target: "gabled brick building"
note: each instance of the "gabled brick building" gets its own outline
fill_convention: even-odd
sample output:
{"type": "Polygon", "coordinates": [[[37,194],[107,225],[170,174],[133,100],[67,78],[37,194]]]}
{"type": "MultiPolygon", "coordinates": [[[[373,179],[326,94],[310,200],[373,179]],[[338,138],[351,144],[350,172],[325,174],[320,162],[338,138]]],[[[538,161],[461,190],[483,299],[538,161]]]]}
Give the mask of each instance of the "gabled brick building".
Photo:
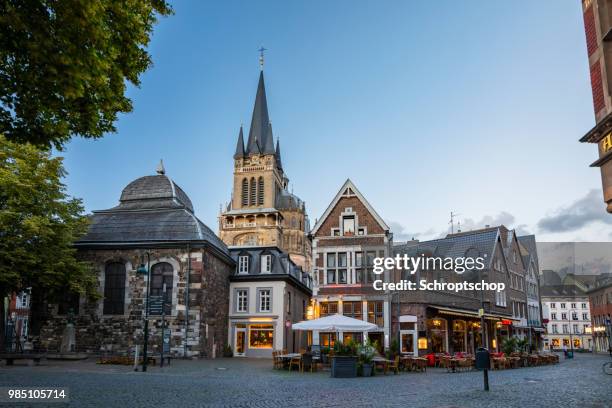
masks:
{"type": "MultiPolygon", "coordinates": [[[[388,347],[390,331],[389,306],[387,295],[383,292],[374,290],[371,283],[376,279],[382,279],[373,273],[374,257],[385,257],[390,255],[392,243],[392,235],[388,226],[351,181],[347,179],[312,230],[313,247],[315,318],[337,313],[378,324],[379,329],[366,333],[339,333],[341,342],[348,339],[363,340],[366,335],[373,341],[377,341],[380,347],[388,347]]],[[[329,345],[335,341],[336,333],[313,333],[313,344],[329,345]]]]}

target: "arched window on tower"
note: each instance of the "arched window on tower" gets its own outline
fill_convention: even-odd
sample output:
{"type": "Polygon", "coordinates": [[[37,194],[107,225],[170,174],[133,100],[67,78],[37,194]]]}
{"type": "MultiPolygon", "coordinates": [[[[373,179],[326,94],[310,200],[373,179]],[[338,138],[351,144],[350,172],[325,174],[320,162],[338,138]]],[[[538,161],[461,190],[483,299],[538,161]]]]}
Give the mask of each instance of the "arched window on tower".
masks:
{"type": "Polygon", "coordinates": [[[247,206],[248,204],[248,181],[245,177],[242,181],[241,201],[243,206],[247,206]]]}
{"type": "Polygon", "coordinates": [[[257,204],[259,205],[263,205],[264,203],[264,181],[263,177],[260,176],[258,180],[258,185],[257,200],[257,204]]]}
{"type": "Polygon", "coordinates": [[[250,179],[249,193],[249,205],[256,205],[256,181],[254,177],[250,179]]]}

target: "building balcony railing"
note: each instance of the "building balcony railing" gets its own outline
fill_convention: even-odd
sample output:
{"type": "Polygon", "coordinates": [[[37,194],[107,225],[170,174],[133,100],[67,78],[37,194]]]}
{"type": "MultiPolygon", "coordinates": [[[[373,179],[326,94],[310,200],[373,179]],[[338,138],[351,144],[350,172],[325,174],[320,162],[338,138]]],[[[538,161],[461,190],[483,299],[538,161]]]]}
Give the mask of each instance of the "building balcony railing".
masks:
{"type": "Polygon", "coordinates": [[[246,223],[242,223],[234,224],[224,223],[223,226],[224,229],[230,229],[249,228],[253,228],[258,226],[261,227],[277,227],[281,225],[278,223],[262,223],[252,222],[248,222],[246,223]]]}

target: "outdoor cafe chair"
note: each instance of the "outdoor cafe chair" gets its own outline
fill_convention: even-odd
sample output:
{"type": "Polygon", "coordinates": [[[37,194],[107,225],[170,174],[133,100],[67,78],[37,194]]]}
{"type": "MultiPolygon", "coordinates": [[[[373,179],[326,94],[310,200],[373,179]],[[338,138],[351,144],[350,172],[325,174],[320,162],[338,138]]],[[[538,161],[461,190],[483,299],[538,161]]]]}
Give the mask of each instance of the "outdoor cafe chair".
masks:
{"type": "Polygon", "coordinates": [[[399,374],[399,367],[400,357],[398,356],[396,356],[392,362],[387,363],[386,368],[388,371],[389,369],[393,370],[394,374],[399,374]]]}
{"type": "Polygon", "coordinates": [[[301,371],[308,370],[312,373],[312,372],[316,370],[316,363],[313,359],[313,355],[309,353],[306,353],[302,355],[301,367],[301,371]]]}
{"type": "Polygon", "coordinates": [[[289,366],[289,371],[291,371],[292,367],[295,366],[297,367],[298,371],[302,371],[302,357],[300,356],[298,357],[293,357],[290,359],[289,366]]]}

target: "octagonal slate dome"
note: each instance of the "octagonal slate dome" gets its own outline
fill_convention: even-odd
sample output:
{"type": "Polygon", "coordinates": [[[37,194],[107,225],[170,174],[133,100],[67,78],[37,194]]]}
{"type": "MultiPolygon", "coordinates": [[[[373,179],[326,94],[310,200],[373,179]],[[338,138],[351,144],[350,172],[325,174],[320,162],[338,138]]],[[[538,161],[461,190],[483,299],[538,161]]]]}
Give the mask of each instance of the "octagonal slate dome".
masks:
{"type": "Polygon", "coordinates": [[[145,176],[137,179],[128,184],[123,190],[121,194],[119,207],[124,208],[152,208],[166,205],[172,207],[178,207],[183,206],[193,213],[193,205],[186,193],[167,176],[163,175],[145,176]]]}
{"type": "Polygon", "coordinates": [[[229,253],[224,243],[217,237],[215,233],[195,216],[192,202],[184,191],[165,174],[141,177],[129,183],[122,191],[118,206],[105,210],[94,211],[90,218],[90,225],[88,231],[75,245],[82,247],[103,245],[108,246],[131,244],[155,243],[204,242],[209,243],[225,254],[229,253]]]}

